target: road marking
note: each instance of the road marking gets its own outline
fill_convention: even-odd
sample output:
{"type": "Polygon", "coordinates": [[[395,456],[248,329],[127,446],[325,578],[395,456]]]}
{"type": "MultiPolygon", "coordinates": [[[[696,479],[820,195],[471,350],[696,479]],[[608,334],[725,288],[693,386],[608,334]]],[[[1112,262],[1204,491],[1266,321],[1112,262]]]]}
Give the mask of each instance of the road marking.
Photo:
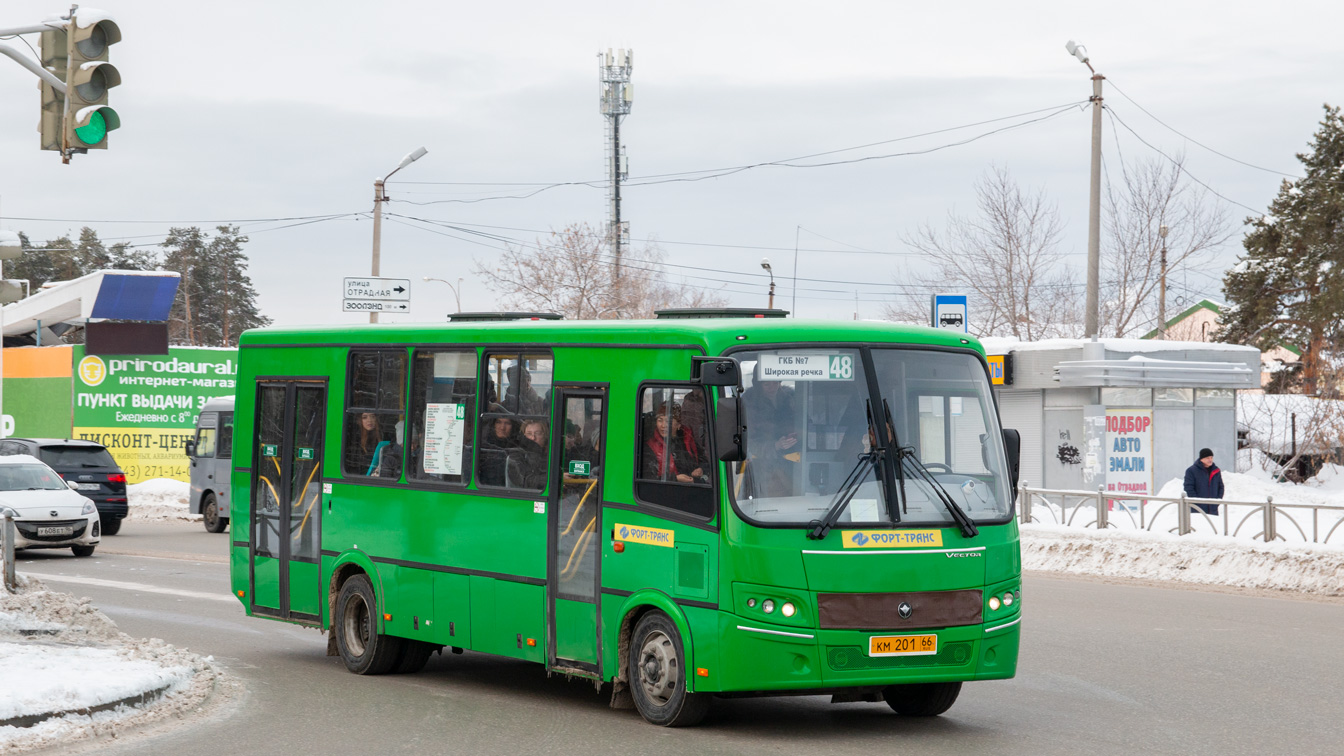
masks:
{"type": "Polygon", "coordinates": [[[237,600],[231,595],[165,588],[148,584],[87,577],[77,577],[35,572],[28,572],[28,574],[46,581],[71,583],[126,590],[175,596],[189,598],[231,602],[237,600]]]}

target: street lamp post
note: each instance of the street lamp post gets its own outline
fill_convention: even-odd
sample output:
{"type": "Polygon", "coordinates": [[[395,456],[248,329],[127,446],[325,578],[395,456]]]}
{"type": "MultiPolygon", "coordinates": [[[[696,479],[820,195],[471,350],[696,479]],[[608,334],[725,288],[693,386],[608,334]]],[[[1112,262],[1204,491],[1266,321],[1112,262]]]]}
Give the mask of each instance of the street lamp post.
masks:
{"type": "MultiPolygon", "coordinates": [[[[371,276],[376,278],[380,276],[381,238],[382,204],[388,200],[385,191],[385,182],[394,174],[403,168],[427,154],[427,149],[422,146],[405,156],[396,168],[380,179],[375,179],[374,183],[375,195],[374,200],[373,235],[371,276]]],[[[372,311],[370,315],[370,324],[379,322],[378,312],[372,311]]]]}
{"type": "Polygon", "coordinates": [[[422,278],[425,282],[434,281],[445,283],[454,294],[456,305],[456,312],[462,312],[460,298],[460,290],[464,279],[461,277],[457,278],[458,283],[456,287],[446,280],[426,276],[422,278]]]}
{"type": "Polygon", "coordinates": [[[770,276],[768,308],[774,310],[773,303],[775,292],[775,281],[773,275],[773,271],[770,262],[767,258],[763,258],[761,262],[761,267],[767,271],[770,276]]]}
{"type": "Polygon", "coordinates": [[[1093,106],[1090,178],[1088,252],[1085,322],[1085,336],[1091,338],[1097,335],[1099,328],[1099,266],[1101,149],[1102,129],[1102,82],[1105,78],[1092,67],[1086,48],[1069,39],[1065,49],[1092,71],[1093,94],[1090,100],[1093,106]]]}

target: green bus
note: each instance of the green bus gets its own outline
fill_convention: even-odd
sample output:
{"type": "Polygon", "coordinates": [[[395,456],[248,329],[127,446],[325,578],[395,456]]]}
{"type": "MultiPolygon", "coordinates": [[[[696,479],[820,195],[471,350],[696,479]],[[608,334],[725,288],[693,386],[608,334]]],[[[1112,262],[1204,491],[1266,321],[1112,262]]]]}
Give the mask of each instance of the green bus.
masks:
{"type": "Polygon", "coordinates": [[[470,650],[533,661],[554,672],[609,686],[613,708],[636,708],[650,723],[672,726],[699,722],[714,696],[830,694],[834,702],[885,701],[899,714],[934,717],[952,706],[964,681],[1013,677],[1019,646],[1021,558],[1014,506],[1018,435],[1000,428],[983,349],[960,333],[891,324],[792,320],[779,311],[681,310],[643,321],[566,321],[547,314],[460,314],[441,324],[260,329],[241,336],[231,500],[231,586],[249,614],[323,629],[329,650],[358,674],[415,673],[434,652],[470,650]]]}

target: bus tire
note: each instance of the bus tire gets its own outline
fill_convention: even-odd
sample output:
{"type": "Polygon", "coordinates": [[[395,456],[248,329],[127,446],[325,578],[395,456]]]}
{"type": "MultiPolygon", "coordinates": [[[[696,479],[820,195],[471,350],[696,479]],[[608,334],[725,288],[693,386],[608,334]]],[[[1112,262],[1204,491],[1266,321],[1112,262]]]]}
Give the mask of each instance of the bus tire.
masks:
{"type": "Polygon", "coordinates": [[[377,633],[377,605],[375,593],[369,580],[363,573],[350,576],[341,587],[336,604],[336,617],[333,628],[336,635],[338,651],[348,670],[360,675],[378,675],[388,673],[399,660],[403,649],[402,638],[377,633]]]}
{"type": "Polygon", "coordinates": [[[403,650],[392,670],[393,674],[412,674],[422,670],[433,653],[441,647],[430,643],[406,638],[403,642],[403,650]]]}
{"type": "Polygon", "coordinates": [[[906,716],[925,717],[939,716],[949,710],[957,699],[962,686],[962,682],[942,682],[940,683],[927,683],[892,685],[884,689],[883,698],[896,713],[906,716]]]}
{"type": "Polygon", "coordinates": [[[219,512],[216,497],[212,492],[203,497],[201,510],[203,515],[203,521],[205,529],[209,532],[214,533],[221,533],[227,528],[228,522],[228,517],[221,517],[219,512]]]}
{"type": "Polygon", "coordinates": [[[709,694],[687,692],[687,684],[690,671],[686,666],[686,657],[682,641],[675,625],[667,615],[660,611],[655,610],[647,613],[638,622],[632,635],[628,673],[631,690],[637,710],[651,724],[668,727],[691,726],[700,722],[707,713],[710,703],[709,694]]]}

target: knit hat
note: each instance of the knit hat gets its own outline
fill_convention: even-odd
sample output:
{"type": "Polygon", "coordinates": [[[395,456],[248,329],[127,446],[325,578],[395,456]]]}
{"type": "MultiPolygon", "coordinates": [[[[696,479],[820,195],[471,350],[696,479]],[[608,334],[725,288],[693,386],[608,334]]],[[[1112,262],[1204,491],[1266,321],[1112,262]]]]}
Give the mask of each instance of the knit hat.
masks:
{"type": "Polygon", "coordinates": [[[1199,453],[1198,458],[1201,459],[1214,456],[1214,452],[1208,448],[1202,448],[1199,453]]]}

